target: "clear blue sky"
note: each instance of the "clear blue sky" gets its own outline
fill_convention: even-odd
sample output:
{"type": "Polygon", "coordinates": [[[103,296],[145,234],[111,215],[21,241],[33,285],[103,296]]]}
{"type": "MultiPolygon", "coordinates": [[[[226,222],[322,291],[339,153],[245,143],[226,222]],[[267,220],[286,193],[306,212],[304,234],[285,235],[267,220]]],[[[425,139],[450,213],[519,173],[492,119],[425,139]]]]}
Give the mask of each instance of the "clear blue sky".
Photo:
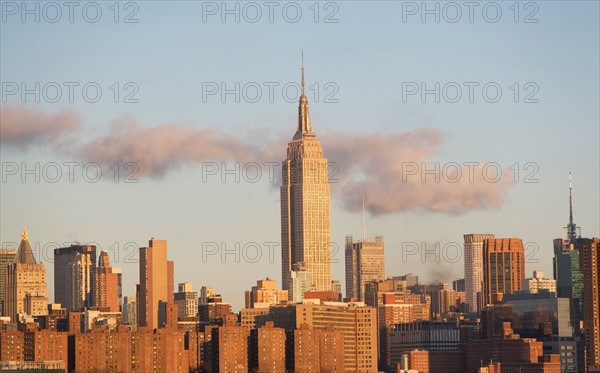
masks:
{"type": "MultiPolygon", "coordinates": [[[[407,14],[422,2],[337,2],[337,7],[320,2],[317,23],[313,2],[279,3],[269,23],[267,7],[261,6],[262,16],[255,24],[247,21],[256,15],[247,3],[240,3],[240,23],[231,14],[221,23],[219,8],[216,15],[205,14],[222,2],[138,2],[137,7],[121,4],[117,24],[111,2],[98,2],[102,15],[97,23],[86,22],[81,13],[84,3],[75,8],[72,24],[65,7],[55,24],[46,20],[56,18],[55,9],[40,8],[40,23],[29,14],[22,23],[20,3],[2,2],[0,70],[4,96],[12,85],[58,82],[66,96],[65,82],[78,82],[72,104],[65,96],[54,104],[44,96],[37,104],[31,96],[9,95],[2,105],[4,127],[7,109],[18,107],[24,112],[37,110],[50,117],[64,110],[79,117],[80,128],[72,133],[67,144],[54,138],[17,145],[4,138],[0,152],[3,164],[0,217],[0,243],[7,248],[19,240],[21,227],[27,224],[32,248],[73,241],[96,242],[124,272],[124,295],[134,295],[134,284],[138,282],[136,246],[145,246],[150,236],[168,240],[169,257],[175,261],[175,282],[191,281],[196,291],[203,285],[215,287],[238,310],[243,304],[243,292],[267,275],[280,281],[280,252],[269,261],[267,243],[280,241],[279,185],[263,178],[257,183],[203,177],[198,157],[166,165],[162,174],[139,178],[139,183],[115,183],[107,172],[99,183],[87,183],[78,172],[72,184],[65,175],[58,183],[22,181],[5,172],[8,163],[44,164],[91,160],[81,156],[87,145],[116,132],[111,122],[126,120],[138,122],[141,130],[169,124],[194,134],[207,129],[259,147],[293,137],[298,105],[282,99],[281,86],[300,80],[300,54],[304,50],[307,85],[320,84],[320,101],[315,103],[314,90],[308,90],[313,128],[323,139],[324,156],[331,156],[341,133],[356,139],[376,135],[388,140],[377,152],[395,154],[392,146],[412,148],[411,141],[394,143],[395,135],[429,128],[440,134],[442,141],[421,160],[432,162],[497,162],[505,171],[518,162],[520,180],[500,191],[502,201],[486,209],[466,207],[455,213],[422,203],[415,208],[403,207],[411,193],[436,194],[435,184],[423,183],[410,190],[377,185],[376,197],[365,190],[367,200],[400,200],[391,213],[367,214],[367,235],[384,235],[386,255],[386,276],[417,272],[423,280],[450,281],[463,275],[463,262],[435,264],[433,254],[423,264],[418,254],[402,258],[407,244],[461,243],[464,233],[494,233],[499,237],[520,237],[531,246],[526,272],[542,268],[551,277],[552,238],[560,237],[568,218],[568,172],[573,171],[575,220],[585,236],[600,236],[599,197],[599,2],[589,1],[519,3],[518,22],[511,2],[500,2],[501,15],[495,24],[483,17],[494,18],[496,9],[484,2],[474,9],[473,23],[465,6],[457,23],[447,22],[457,14],[440,2],[440,23],[429,14],[423,23],[419,14],[407,14]],[[223,104],[218,95],[202,98],[203,81],[229,84],[254,82],[263,87],[263,96],[256,104],[228,96],[223,104]],[[415,95],[403,100],[403,82],[426,83],[428,87],[455,81],[463,87],[463,98],[456,103],[415,95]],[[236,262],[231,254],[223,264],[218,255],[201,258],[210,242],[224,243],[230,250],[253,241],[261,244],[263,255],[256,263],[236,262]],[[87,82],[97,82],[104,94],[97,103],[87,103],[79,90],[87,82]],[[502,88],[502,96],[496,104],[484,101],[480,88],[491,81],[502,88]],[[136,103],[123,103],[127,81],[137,86],[136,103]],[[536,183],[524,183],[522,178],[534,169],[523,169],[528,161],[537,164],[536,183]],[[298,22],[290,23],[281,14],[284,5],[292,19],[298,6],[303,12],[298,22]],[[277,82],[273,103],[267,100],[265,82],[277,82]],[[473,103],[468,101],[465,82],[477,82],[473,103]],[[337,87],[336,103],[323,103],[323,97],[337,87]],[[118,104],[113,101],[114,82],[120,82],[118,104]],[[525,96],[535,90],[536,103],[524,103],[525,96]],[[514,83],[519,82],[519,103],[514,102],[514,83]],[[121,22],[131,13],[137,23],[121,22]],[[323,23],[329,13],[337,23],[323,23]]],[[[348,209],[343,177],[331,193],[331,238],[341,249],[334,254],[333,277],[344,282],[343,247],[345,234],[362,235],[361,211],[348,209]]],[[[125,148],[136,142],[135,155],[151,159],[172,146],[172,137],[138,137],[129,135],[125,148]]],[[[285,142],[270,151],[274,162],[285,158],[285,142]]],[[[51,262],[47,262],[49,295],[53,296],[51,262]]],[[[356,143],[355,154],[373,151],[356,143]]],[[[95,18],[94,9],[88,9],[87,17],[95,18]]],[[[371,176],[369,168],[358,171],[371,176]]]]}

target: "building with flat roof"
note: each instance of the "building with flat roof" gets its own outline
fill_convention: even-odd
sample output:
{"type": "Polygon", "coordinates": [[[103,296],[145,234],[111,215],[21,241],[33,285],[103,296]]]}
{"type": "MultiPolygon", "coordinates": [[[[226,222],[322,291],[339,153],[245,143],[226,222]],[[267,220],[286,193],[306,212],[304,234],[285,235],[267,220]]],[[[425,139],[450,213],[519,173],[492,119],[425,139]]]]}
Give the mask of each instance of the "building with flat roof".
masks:
{"type": "Polygon", "coordinates": [[[524,277],[524,248],[522,240],[518,238],[495,238],[493,239],[485,239],[483,247],[483,301],[485,305],[490,304],[504,295],[520,290],[521,282],[524,277]]]}
{"type": "Polygon", "coordinates": [[[376,309],[366,306],[362,303],[325,302],[318,300],[305,300],[302,304],[276,305],[271,307],[268,314],[257,316],[257,325],[262,326],[268,321],[273,321],[275,326],[283,328],[290,332],[299,329],[301,325],[306,324],[307,328],[322,331],[330,327],[335,331],[343,333],[344,343],[344,371],[377,372],[377,326],[376,309]]]}

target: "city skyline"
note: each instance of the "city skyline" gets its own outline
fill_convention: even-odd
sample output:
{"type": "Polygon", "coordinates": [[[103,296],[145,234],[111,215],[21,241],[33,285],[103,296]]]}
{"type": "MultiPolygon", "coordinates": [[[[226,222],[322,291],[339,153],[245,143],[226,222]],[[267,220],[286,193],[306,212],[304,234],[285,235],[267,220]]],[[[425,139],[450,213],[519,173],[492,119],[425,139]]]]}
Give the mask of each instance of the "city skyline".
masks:
{"type": "MultiPolygon", "coordinates": [[[[572,189],[572,176],[569,171],[569,218],[568,222],[565,227],[561,228],[564,230],[562,237],[568,238],[572,236],[575,228],[580,232],[581,226],[575,224],[573,214],[572,189]]],[[[442,278],[428,279],[427,273],[424,277],[422,273],[417,273],[422,279],[426,279],[421,283],[432,283],[430,284],[445,282],[450,283],[454,280],[462,278],[465,278],[466,272],[465,272],[452,278],[446,277],[442,278]]],[[[243,295],[235,294],[231,298],[229,294],[227,295],[217,287],[217,291],[223,295],[226,301],[235,305],[234,309],[238,310],[243,308],[243,295]],[[241,300],[235,298],[240,296],[241,300]]],[[[525,273],[530,272],[536,270],[540,270],[540,266],[536,266],[534,262],[533,264],[527,261],[528,255],[525,251],[525,273]]],[[[68,242],[64,244],[74,245],[75,248],[79,247],[83,247],[83,248],[91,246],[94,242],[90,243],[81,244],[78,242],[68,242]]],[[[387,274],[386,277],[391,276],[395,276],[413,273],[409,270],[405,271],[401,271],[392,272],[387,274]]],[[[135,287],[131,293],[123,290],[123,296],[135,297],[135,287]]],[[[196,286],[211,286],[215,287],[215,285],[208,282],[198,282],[196,286]]],[[[344,283],[346,279],[345,271],[346,271],[344,260],[342,257],[342,264],[344,268],[344,276],[338,280],[344,283]]],[[[48,288],[47,290],[48,299],[54,299],[54,295],[51,288],[48,288]]],[[[46,264],[53,264],[53,262],[47,262],[39,259],[36,250],[31,250],[34,254],[38,261],[44,262],[46,264]]],[[[54,273],[54,266],[49,266],[47,269],[47,273],[54,273]]],[[[460,244],[460,249],[464,250],[463,242],[454,242],[450,244],[460,244]]],[[[195,283],[192,279],[180,279],[183,281],[195,283]]],[[[432,255],[433,251],[425,251],[425,255],[432,255]]],[[[444,255],[442,251],[438,251],[438,255],[441,257],[444,255]]],[[[346,294],[347,291],[344,286],[342,293],[346,294]]],[[[431,250],[431,246],[427,246],[425,250],[431,250]]],[[[452,245],[452,249],[456,249],[458,246],[452,245]]],[[[13,249],[13,247],[6,247],[2,249],[13,249]]],[[[461,252],[461,258],[464,258],[464,252],[461,252]]],[[[173,282],[178,283],[180,282],[179,278],[173,282]]],[[[538,251],[535,251],[534,255],[538,256],[538,251]]],[[[137,250],[144,249],[141,245],[137,250]]],[[[138,264],[138,258],[136,257],[135,263],[138,264]]],[[[473,234],[464,234],[464,236],[470,236],[473,234]]],[[[47,281],[53,277],[49,276],[46,280],[47,281]]],[[[479,234],[479,236],[488,236],[490,235],[485,235],[479,234]]],[[[177,273],[175,270],[175,278],[177,278],[177,273]]],[[[14,249],[18,249],[19,245],[17,245],[14,249]]],[[[269,277],[269,275],[265,275],[261,277],[269,277]]],[[[52,254],[56,257],[56,252],[52,254]]],[[[24,225],[23,230],[27,229],[24,225]]],[[[422,255],[421,252],[418,252],[419,255],[422,255]]],[[[153,236],[150,240],[154,240],[153,236]]],[[[425,243],[417,243],[423,245],[425,243]]],[[[418,248],[422,250],[422,246],[418,248]]],[[[135,266],[139,268],[139,264],[135,266]]],[[[129,277],[133,276],[129,273],[129,277]]],[[[495,236],[492,233],[491,237],[495,236]]],[[[414,247],[411,246],[411,251],[414,247]]],[[[68,247],[61,249],[68,249],[68,247]]],[[[336,280],[335,277],[331,279],[336,280]]],[[[344,238],[347,239],[348,235],[344,238]]],[[[412,241],[411,244],[415,244],[412,241]]],[[[240,253],[239,250],[237,256],[240,253]]],[[[93,267],[95,269],[95,263],[93,267]]],[[[588,236],[591,237],[596,237],[594,236],[588,236]]],[[[256,278],[261,278],[260,276],[256,278]]],[[[46,285],[48,287],[51,285],[46,285]]],[[[364,226],[364,219],[363,224],[364,226]]]]}
{"type": "Polygon", "coordinates": [[[332,373],[600,373],[600,1],[220,1],[0,1],[0,372],[270,373],[315,372],[332,373]]]}
{"type": "Polygon", "coordinates": [[[358,3],[340,6],[340,23],[308,28],[284,23],[256,25],[230,23],[223,25],[223,39],[216,43],[189,22],[202,19],[196,8],[181,17],[181,28],[157,33],[147,25],[160,25],[176,13],[157,4],[144,5],[138,25],[119,25],[124,31],[136,31],[125,40],[102,22],[75,36],[71,29],[82,24],[23,24],[10,20],[2,24],[2,47],[16,52],[2,55],[2,74],[8,82],[100,82],[105,98],[94,105],[81,100],[36,103],[30,95],[24,104],[17,94],[2,102],[2,160],[4,165],[58,162],[105,162],[110,158],[102,144],[114,142],[116,153],[133,144],[128,139],[141,139],[136,151],[155,157],[156,165],[131,153],[119,154],[113,161],[138,162],[137,183],[122,183],[131,170],[122,169],[117,184],[109,168],[98,183],[85,182],[78,172],[70,184],[66,172],[57,184],[46,180],[22,182],[20,170],[13,176],[4,168],[1,197],[0,247],[16,248],[21,227],[27,224],[35,240],[31,247],[47,268],[48,298],[53,299],[52,250],[41,248],[56,241],[61,248],[72,242],[98,243],[97,249],[107,251],[112,265],[123,268],[123,295],[135,296],[138,251],[152,235],[169,241],[170,258],[176,262],[175,283],[190,281],[195,287],[212,286],[239,310],[243,304],[243,291],[257,279],[269,276],[280,281],[279,247],[269,259],[270,243],[280,242],[277,167],[271,183],[263,167],[263,176],[256,184],[231,175],[221,183],[222,174],[206,173],[213,162],[279,162],[285,157],[285,144],[295,123],[296,100],[285,101],[279,91],[273,103],[267,101],[264,82],[297,83],[301,49],[305,50],[310,106],[323,143],[324,156],[339,167],[331,193],[331,239],[339,249],[332,254],[332,279],[344,282],[344,236],[361,232],[360,199],[365,194],[369,234],[386,237],[386,275],[399,275],[417,271],[424,282],[462,278],[463,260],[436,262],[431,254],[423,265],[419,253],[403,256],[414,247],[446,247],[448,259],[454,259],[454,242],[462,248],[463,234],[482,232],[523,239],[527,258],[525,273],[538,269],[552,274],[552,239],[562,236],[561,228],[568,224],[567,173],[573,171],[573,202],[575,219],[584,237],[599,236],[597,160],[583,152],[556,152],[573,133],[582,133],[578,149],[595,149],[598,130],[597,51],[589,47],[597,44],[596,3],[540,4],[540,23],[527,25],[504,21],[494,26],[483,22],[459,24],[390,24],[395,5],[388,4],[390,12],[375,11],[358,3]],[[396,158],[416,163],[439,162],[441,168],[451,162],[497,162],[508,176],[520,176],[515,184],[484,183],[466,191],[485,195],[480,202],[447,191],[449,183],[421,182],[419,174],[394,184],[403,198],[385,206],[380,199],[391,191],[353,180],[362,173],[383,185],[385,173],[375,166],[389,167],[396,158]],[[505,99],[493,105],[478,99],[475,103],[421,102],[419,95],[402,102],[401,82],[462,82],[471,81],[501,83],[505,99]],[[169,135],[195,136],[204,139],[204,131],[215,131],[221,147],[234,153],[233,159],[221,159],[223,148],[207,154],[182,156],[169,147],[174,160],[159,158],[160,140],[169,135]],[[84,45],[106,46],[105,36],[131,62],[111,63],[112,75],[103,70],[101,48],[92,48],[89,60],[77,54],[77,48],[64,50],[66,65],[53,58],[37,68],[38,57],[52,55],[57,44],[36,39],[38,33],[84,45]],[[218,95],[201,98],[202,82],[236,83],[258,82],[266,96],[256,104],[218,95]],[[219,254],[205,255],[216,244],[233,250],[237,244],[259,243],[262,256],[259,261],[235,261],[231,254],[223,264],[219,254]],[[514,103],[510,86],[515,82],[539,84],[538,104],[514,103]],[[122,85],[132,80],[139,86],[138,104],[113,103],[112,83],[120,82],[120,102],[127,93],[122,85]],[[14,117],[37,120],[38,138],[12,132],[6,123],[23,124],[14,117]],[[154,36],[162,50],[177,56],[174,70],[167,57],[151,60],[153,48],[136,33],[154,36]],[[350,26],[359,19],[382,39],[369,39],[350,26]],[[247,62],[240,65],[220,45],[238,45],[247,62]],[[360,162],[362,146],[371,151],[390,149],[380,157],[360,162]],[[481,55],[473,51],[456,55],[455,50],[470,50],[473,44],[498,46],[481,55]],[[337,103],[322,102],[333,90],[324,90],[327,81],[338,85],[337,103]],[[142,48],[144,61],[128,53],[131,42],[142,48]],[[439,32],[453,31],[456,39],[439,42],[439,32]],[[226,282],[227,272],[239,274],[244,281],[226,282]],[[15,48],[22,40],[34,40],[31,49],[15,48]],[[404,46],[397,51],[382,52],[388,44],[404,46]],[[257,155],[249,144],[270,148],[257,155]],[[198,52],[183,45],[197,45],[198,37],[203,44],[198,52]],[[265,38],[267,46],[255,46],[253,39],[265,38]],[[527,43],[514,45],[515,36],[524,36],[527,43]],[[410,39],[402,26],[418,30],[410,39]],[[440,192],[449,205],[431,198],[440,192]],[[84,144],[97,153],[81,152],[84,144]],[[276,54],[269,46],[284,45],[276,54]],[[172,71],[168,78],[156,71],[172,71]],[[64,144],[76,144],[75,153],[64,144]],[[529,176],[539,182],[523,182],[529,176]],[[398,40],[386,36],[391,30],[398,40]],[[546,141],[531,141],[543,135],[546,141]],[[502,144],[511,144],[511,153],[502,144]]]}
{"type": "MultiPolygon", "coordinates": [[[[574,233],[574,229],[577,229],[577,232],[580,232],[581,226],[574,223],[573,211],[572,190],[572,176],[570,171],[569,173],[569,182],[568,186],[569,192],[569,218],[565,227],[562,228],[564,232],[560,237],[565,237],[570,238],[574,233]]],[[[217,285],[217,290],[224,295],[225,300],[235,305],[234,309],[238,310],[243,308],[243,295],[235,294],[232,298],[230,293],[226,295],[222,290],[219,290],[217,285]],[[242,298],[240,300],[236,298],[242,298]]],[[[450,282],[455,279],[464,278],[465,274],[463,272],[462,276],[458,271],[458,275],[452,278],[448,277],[442,278],[429,279],[428,278],[427,273],[424,277],[422,273],[419,274],[422,279],[427,279],[423,281],[423,283],[450,282]]],[[[540,270],[541,266],[536,266],[535,263],[527,262],[528,255],[529,254],[525,253],[526,266],[525,273],[535,270],[540,270]]],[[[400,270],[395,272],[389,273],[388,276],[405,275],[403,274],[411,273],[410,270],[404,271],[400,270]]],[[[55,299],[51,288],[48,288],[47,291],[48,299],[55,299]]],[[[135,297],[135,289],[128,294],[127,290],[123,291],[123,295],[126,296],[135,297]]],[[[211,286],[215,287],[215,285],[205,281],[206,282],[198,282],[197,285],[211,286]]],[[[182,281],[190,281],[193,283],[197,283],[190,279],[180,279],[176,277],[175,283],[177,283],[181,280],[182,281]]],[[[54,273],[53,266],[49,266],[47,269],[47,273],[54,273]]],[[[77,245],[81,244],[77,241],[75,242],[66,242],[63,244],[77,245]]],[[[537,259],[538,252],[536,246],[533,259],[537,259]]],[[[3,249],[16,249],[20,246],[17,245],[16,247],[3,247],[3,249]]],[[[344,276],[339,279],[343,284],[345,281],[345,272],[344,276]]],[[[92,243],[88,242],[80,246],[87,246],[92,245],[92,243]]],[[[419,249],[423,249],[423,242],[416,243],[420,245],[419,249]]],[[[461,244],[461,249],[464,249],[461,242],[452,242],[449,244],[453,244],[457,243],[461,244]]],[[[431,252],[426,251],[424,255],[431,255],[431,252]]],[[[443,252],[438,251],[438,255],[443,256],[443,252]]],[[[347,289],[343,288],[343,294],[346,294],[347,289]]],[[[344,260],[342,256],[341,261],[342,265],[344,265],[344,260]]],[[[461,258],[464,258],[464,252],[461,252],[461,258]]],[[[52,262],[48,262],[44,261],[45,264],[52,264],[52,262]]],[[[431,250],[431,246],[427,245],[427,249],[431,250]]],[[[143,248],[142,245],[136,249],[139,250],[143,248]]],[[[363,229],[365,229],[364,224],[364,215],[363,218],[363,229]]],[[[452,245],[452,249],[456,249],[456,246],[452,245]]],[[[137,255],[134,262],[137,264],[137,255]]],[[[422,253],[418,251],[418,255],[422,255],[422,253]]],[[[47,281],[53,277],[48,277],[47,281]]],[[[129,274],[130,279],[131,278],[132,274],[129,274]]],[[[270,275],[266,275],[262,277],[267,277],[270,275]]],[[[37,254],[36,250],[32,251],[37,254]]],[[[412,250],[412,246],[408,248],[412,250]]],[[[338,279],[333,277],[332,277],[332,279],[338,279]]],[[[595,236],[588,236],[590,237],[596,237],[595,236]]],[[[584,233],[583,237],[586,237],[584,233]]],[[[129,245],[132,242],[128,242],[129,245]]],[[[412,241],[410,244],[414,244],[412,241]]],[[[175,277],[177,274],[175,271],[175,277]]]]}
{"type": "MultiPolygon", "coordinates": [[[[564,232],[563,237],[567,239],[572,239],[573,233],[575,227],[579,232],[580,227],[573,222],[572,203],[572,186],[571,175],[569,172],[569,200],[570,204],[569,213],[569,222],[566,227],[563,228],[564,232]]],[[[451,283],[453,280],[460,279],[466,279],[467,269],[466,267],[462,277],[460,276],[451,279],[449,278],[445,278],[433,280],[426,280],[420,282],[423,284],[451,283]]],[[[234,297],[230,299],[228,296],[224,296],[224,300],[232,304],[236,304],[235,310],[239,310],[243,308],[244,299],[243,292],[242,295],[237,294],[236,296],[238,296],[242,298],[241,302],[234,297]],[[237,308],[237,303],[241,303],[241,307],[237,308]]],[[[68,247],[60,248],[56,248],[63,251],[68,249],[81,250],[81,249],[88,250],[92,250],[93,245],[92,247],[89,243],[82,245],[78,243],[71,243],[72,246],[68,247]]],[[[494,234],[464,234],[466,240],[466,236],[478,236],[483,237],[484,241],[481,242],[481,246],[480,248],[483,253],[484,248],[483,244],[488,237],[494,238],[494,234]]],[[[406,274],[413,274],[413,272],[408,272],[396,272],[387,274],[384,278],[388,278],[392,276],[398,276],[406,274]]],[[[525,261],[525,268],[523,274],[525,274],[529,271],[535,271],[540,269],[535,266],[527,267],[527,261],[525,261]]],[[[23,226],[22,233],[22,239],[17,247],[18,249],[22,244],[23,237],[28,237],[27,230],[26,226],[23,226]]],[[[52,299],[54,302],[54,296],[49,287],[51,285],[47,285],[46,295],[48,296],[48,299],[52,299]]],[[[29,251],[33,256],[33,260],[39,263],[42,262],[37,256],[34,250],[29,249],[28,253],[29,251]]],[[[166,246],[166,240],[155,239],[154,237],[150,238],[150,244],[153,241],[157,241],[159,242],[164,241],[164,245],[166,246]]],[[[54,266],[50,266],[46,269],[46,273],[50,272],[54,273],[54,266]]],[[[123,292],[123,296],[135,297],[135,291],[133,291],[132,294],[128,294],[125,292],[123,292]]],[[[359,240],[356,242],[361,242],[365,240],[369,242],[374,242],[373,239],[367,238],[363,238],[363,240],[359,240]]],[[[211,286],[211,284],[205,283],[199,283],[195,286],[211,286]]],[[[344,277],[341,281],[343,283],[347,280],[346,273],[344,277]]],[[[171,289],[167,289],[167,291],[172,292],[176,291],[174,287],[171,289]]],[[[165,264],[169,263],[172,268],[174,261],[170,261],[165,264]]],[[[219,290],[217,285],[217,291],[223,296],[223,292],[219,290]]],[[[139,250],[148,249],[145,247],[138,247],[139,250]]],[[[195,283],[194,282],[186,280],[185,281],[191,284],[195,283]]],[[[343,288],[342,294],[346,294],[346,290],[343,288]]],[[[103,255],[108,255],[108,253],[101,251],[103,255]]],[[[176,280],[172,280],[171,282],[173,285],[179,282],[172,282],[176,280]]],[[[416,275],[421,276],[421,274],[417,271],[416,275]]],[[[57,252],[53,252],[54,255],[56,258],[57,252]]],[[[92,268],[95,272],[95,263],[92,268]]],[[[525,260],[527,259],[527,253],[525,253],[525,260]]],[[[345,236],[346,242],[349,236],[345,236]]],[[[13,250],[18,254],[19,250],[13,250]]],[[[264,276],[264,278],[268,279],[268,275],[264,276]]],[[[141,263],[136,261],[136,264],[139,263],[138,268],[141,263]]],[[[380,237],[376,237],[376,239],[383,239],[380,237]]],[[[345,273],[348,269],[344,267],[345,273]]],[[[45,278],[47,282],[50,277],[45,278]]],[[[27,239],[27,245],[29,245],[29,241],[27,239]]],[[[173,269],[171,269],[171,277],[172,275],[173,269]]],[[[93,252],[96,252],[95,247],[93,252]]],[[[93,254],[94,259],[96,254],[93,254]]],[[[96,263],[92,259],[91,263],[92,262],[96,263]]],[[[174,273],[176,277],[176,270],[174,273]]],[[[54,264],[51,261],[50,264],[54,264]]],[[[140,273],[137,274],[139,277],[140,273]]],[[[467,297],[467,302],[469,300],[467,297]]],[[[581,240],[581,236],[576,236],[580,237],[581,240]]],[[[466,244],[466,241],[463,243],[466,244]]],[[[11,248],[8,248],[9,251],[11,248]]],[[[483,273],[480,274],[483,276],[483,273]]],[[[76,255],[79,253],[75,253],[76,255]]],[[[384,258],[383,262],[385,262],[384,258]]]]}

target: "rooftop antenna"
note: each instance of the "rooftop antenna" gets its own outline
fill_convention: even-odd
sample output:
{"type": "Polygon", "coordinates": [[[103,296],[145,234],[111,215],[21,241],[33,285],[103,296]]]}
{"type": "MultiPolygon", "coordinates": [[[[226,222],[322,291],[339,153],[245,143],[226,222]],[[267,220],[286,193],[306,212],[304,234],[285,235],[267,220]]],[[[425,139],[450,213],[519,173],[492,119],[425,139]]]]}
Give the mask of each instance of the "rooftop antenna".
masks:
{"type": "Polygon", "coordinates": [[[566,233],[566,240],[571,243],[572,243],[577,239],[581,237],[580,233],[580,229],[574,222],[573,214],[572,191],[572,175],[569,171],[569,222],[566,228],[565,227],[566,233]]]}
{"type": "Polygon", "coordinates": [[[570,171],[569,174],[569,219],[569,225],[572,226],[573,224],[573,215],[572,196],[572,175],[570,171]]]}
{"type": "Polygon", "coordinates": [[[302,96],[305,96],[305,87],[304,70],[304,65],[303,50],[302,53],[302,58],[301,56],[302,62],[302,66],[301,70],[302,74],[302,96]]]}

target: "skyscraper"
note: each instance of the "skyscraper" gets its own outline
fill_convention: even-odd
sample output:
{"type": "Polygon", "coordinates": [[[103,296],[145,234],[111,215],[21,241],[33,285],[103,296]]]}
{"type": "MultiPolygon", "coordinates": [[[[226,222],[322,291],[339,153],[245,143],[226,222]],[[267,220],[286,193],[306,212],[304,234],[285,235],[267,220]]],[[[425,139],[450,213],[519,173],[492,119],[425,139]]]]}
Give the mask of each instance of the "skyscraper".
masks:
{"type": "Polygon", "coordinates": [[[95,284],[92,280],[95,272],[96,264],[96,246],[90,245],[72,245],[68,247],[54,249],[54,302],[59,303],[69,311],[74,311],[77,309],[67,306],[76,303],[72,298],[73,278],[70,276],[74,273],[72,265],[74,260],[84,261],[87,267],[81,268],[84,276],[82,284],[85,293],[84,298],[84,306],[89,307],[94,305],[95,293],[95,284]],[[76,254],[82,255],[86,258],[76,258],[76,254]],[[70,271],[70,275],[66,272],[70,271]]]}
{"type": "Polygon", "coordinates": [[[28,240],[28,235],[25,226],[22,231],[22,236],[18,250],[12,262],[7,267],[6,273],[5,296],[5,314],[11,317],[11,321],[16,321],[19,314],[26,314],[28,307],[32,316],[47,314],[46,303],[47,305],[46,290],[46,272],[43,263],[36,263],[33,253],[28,240]],[[42,308],[37,300],[34,305],[28,300],[34,298],[42,301],[46,301],[42,308]]]}
{"type": "Polygon", "coordinates": [[[16,252],[15,250],[11,249],[0,249],[0,317],[5,315],[4,305],[5,301],[5,293],[6,271],[8,265],[13,262],[16,252]]]}
{"type": "Polygon", "coordinates": [[[373,239],[364,238],[361,240],[353,240],[352,236],[346,236],[345,255],[346,279],[346,296],[356,298],[359,302],[364,300],[365,283],[372,281],[382,281],[385,279],[384,272],[384,244],[383,237],[378,236],[373,239]]]}
{"type": "Polygon", "coordinates": [[[580,228],[574,223],[573,214],[572,181],[571,174],[569,174],[569,223],[563,229],[563,238],[558,238],[553,240],[554,253],[553,264],[554,279],[556,280],[557,293],[557,297],[570,298],[571,302],[571,321],[578,331],[580,322],[583,320],[583,275],[580,269],[578,245],[582,241],[580,228]]]}
{"type": "Polygon", "coordinates": [[[330,187],[328,181],[328,166],[327,159],[323,157],[321,145],[312,129],[309,113],[308,101],[305,92],[304,67],[302,67],[302,93],[299,103],[298,126],[292,141],[288,143],[287,157],[282,163],[281,212],[282,258],[282,286],[284,290],[291,290],[291,277],[292,265],[302,261],[307,271],[311,273],[314,287],[318,291],[330,290],[331,284],[330,220],[330,187]]]}
{"type": "Polygon", "coordinates": [[[470,312],[477,312],[480,310],[482,285],[483,281],[483,240],[494,238],[494,234],[464,234],[464,268],[466,300],[467,305],[470,312]]]}
{"type": "Polygon", "coordinates": [[[498,238],[484,240],[483,257],[484,270],[483,275],[483,306],[494,302],[493,301],[498,294],[510,294],[517,290],[520,290],[521,283],[524,278],[524,247],[521,239],[517,238],[498,238]]]}
{"type": "Polygon", "coordinates": [[[583,274],[584,294],[584,301],[583,320],[586,354],[586,367],[591,371],[592,366],[596,369],[600,370],[600,238],[595,238],[587,240],[579,247],[580,263],[580,269],[583,274]]]}
{"type": "Polygon", "coordinates": [[[109,307],[111,312],[118,312],[122,310],[121,306],[122,286],[122,274],[120,268],[114,268],[111,266],[109,257],[107,252],[101,251],[99,258],[95,276],[96,288],[96,296],[95,305],[99,307],[109,307]]]}
{"type": "Polygon", "coordinates": [[[90,299],[94,274],[91,270],[92,266],[90,255],[87,255],[76,252],[73,259],[69,262],[65,271],[65,287],[67,291],[67,295],[65,303],[63,303],[67,311],[81,311],[84,307],[89,307],[93,305],[93,299],[90,299]]]}
{"type": "Polygon", "coordinates": [[[136,303],[138,307],[137,317],[139,326],[146,326],[154,329],[158,328],[158,315],[160,302],[173,303],[173,261],[167,261],[167,241],[151,238],[149,242],[149,247],[144,247],[140,248],[140,287],[139,295],[140,299],[136,299],[136,303]]]}

